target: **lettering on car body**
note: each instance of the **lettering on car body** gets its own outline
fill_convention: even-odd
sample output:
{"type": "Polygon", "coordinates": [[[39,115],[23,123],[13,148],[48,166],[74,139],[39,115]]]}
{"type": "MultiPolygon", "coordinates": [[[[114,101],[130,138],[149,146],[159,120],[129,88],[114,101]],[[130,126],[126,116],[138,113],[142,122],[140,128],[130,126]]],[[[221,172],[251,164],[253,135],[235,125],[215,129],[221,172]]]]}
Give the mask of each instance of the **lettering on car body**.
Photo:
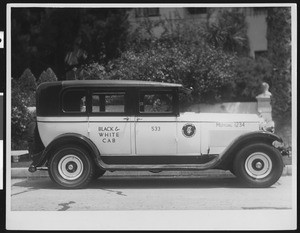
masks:
{"type": "Polygon", "coordinates": [[[161,129],[161,127],[159,126],[151,126],[151,131],[160,131],[161,129]]]}
{"type": "Polygon", "coordinates": [[[234,127],[238,128],[245,127],[245,122],[232,122],[234,123],[230,122],[216,122],[216,127],[234,127]]]}
{"type": "Polygon", "coordinates": [[[117,138],[119,138],[119,133],[120,129],[118,127],[108,126],[106,127],[98,127],[98,129],[99,135],[103,143],[115,143],[117,138]]]}

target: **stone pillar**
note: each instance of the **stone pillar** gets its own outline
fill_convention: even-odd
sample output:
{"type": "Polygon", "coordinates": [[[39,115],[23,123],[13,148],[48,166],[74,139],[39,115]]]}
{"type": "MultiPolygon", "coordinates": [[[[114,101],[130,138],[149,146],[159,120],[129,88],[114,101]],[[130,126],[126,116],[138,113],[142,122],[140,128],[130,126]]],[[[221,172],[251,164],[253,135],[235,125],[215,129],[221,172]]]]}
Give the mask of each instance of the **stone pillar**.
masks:
{"type": "Polygon", "coordinates": [[[262,82],[262,87],[263,91],[260,95],[256,96],[257,102],[257,110],[261,116],[265,119],[266,122],[268,122],[272,121],[272,114],[271,99],[272,94],[269,91],[269,86],[265,81],[263,84],[262,82]]]}

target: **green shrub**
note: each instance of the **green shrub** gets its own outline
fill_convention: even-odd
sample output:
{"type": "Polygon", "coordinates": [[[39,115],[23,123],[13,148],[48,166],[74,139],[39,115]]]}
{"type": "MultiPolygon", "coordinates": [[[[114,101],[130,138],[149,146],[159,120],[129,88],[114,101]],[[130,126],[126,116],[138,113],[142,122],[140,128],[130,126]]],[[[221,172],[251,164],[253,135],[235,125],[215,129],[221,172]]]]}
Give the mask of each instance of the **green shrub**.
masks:
{"type": "Polygon", "coordinates": [[[57,78],[55,74],[51,68],[46,69],[48,70],[42,72],[39,77],[38,82],[37,80],[37,85],[38,85],[44,82],[48,82],[57,81],[57,78]]]}
{"type": "Polygon", "coordinates": [[[267,24],[268,26],[267,36],[268,42],[268,57],[271,62],[273,66],[273,72],[272,79],[270,85],[270,89],[273,95],[272,102],[273,113],[273,117],[277,121],[286,121],[286,118],[291,118],[291,7],[269,7],[268,10],[267,24]]]}
{"type": "MultiPolygon", "coordinates": [[[[11,146],[13,150],[27,149],[27,143],[26,139],[27,135],[27,126],[30,122],[34,120],[35,116],[35,112],[30,112],[29,107],[35,107],[35,94],[37,85],[36,80],[30,69],[26,69],[23,73],[18,80],[12,79],[11,92],[11,141],[12,145],[11,146]]],[[[50,67],[41,74],[38,81],[39,84],[43,82],[56,81],[57,77],[50,67]]]]}
{"type": "Polygon", "coordinates": [[[33,120],[33,115],[29,112],[28,107],[32,105],[33,100],[34,92],[33,88],[35,83],[33,82],[27,82],[32,84],[30,85],[26,84],[26,80],[33,80],[32,77],[31,72],[26,71],[26,73],[22,75],[22,79],[16,80],[12,79],[11,102],[11,141],[12,145],[11,146],[13,150],[27,149],[26,135],[27,129],[26,131],[27,124],[33,120]],[[24,75],[27,74],[28,76],[24,75]]]}

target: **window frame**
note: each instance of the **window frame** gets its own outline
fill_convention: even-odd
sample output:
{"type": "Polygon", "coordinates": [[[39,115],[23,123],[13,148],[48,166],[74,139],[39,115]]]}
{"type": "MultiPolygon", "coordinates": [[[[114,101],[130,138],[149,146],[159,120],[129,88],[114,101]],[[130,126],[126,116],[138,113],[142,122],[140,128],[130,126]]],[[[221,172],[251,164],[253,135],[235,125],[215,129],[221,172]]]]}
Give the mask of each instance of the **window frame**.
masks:
{"type": "Polygon", "coordinates": [[[88,101],[88,112],[90,116],[127,116],[132,114],[132,108],[130,105],[130,97],[129,90],[122,88],[92,88],[89,90],[88,101]],[[97,93],[101,94],[101,92],[106,93],[112,93],[112,94],[116,93],[120,93],[124,94],[124,112],[93,112],[92,109],[93,105],[92,103],[92,99],[94,94],[97,93]]]}
{"type": "Polygon", "coordinates": [[[173,89],[156,89],[150,88],[152,89],[141,89],[137,91],[136,100],[136,110],[135,114],[138,116],[178,116],[179,114],[179,102],[178,91],[177,91],[173,89]],[[141,94],[165,94],[171,94],[172,96],[172,105],[173,107],[172,112],[140,112],[140,106],[139,108],[140,98],[141,94]]]}
{"type": "Polygon", "coordinates": [[[60,96],[60,111],[62,115],[73,116],[87,116],[88,114],[88,98],[89,100],[88,94],[88,90],[85,88],[79,88],[75,87],[77,88],[66,88],[61,91],[60,96]],[[70,91],[80,91],[85,93],[86,101],[86,110],[84,112],[78,111],[65,111],[64,108],[64,95],[70,91]]]}
{"type": "Polygon", "coordinates": [[[161,88],[145,87],[141,88],[137,87],[126,88],[112,87],[81,87],[68,87],[61,90],[60,97],[59,105],[61,116],[155,116],[179,116],[179,88],[161,88]],[[125,93],[124,112],[92,112],[92,95],[96,92],[114,93],[121,92],[125,93]],[[173,112],[155,113],[145,113],[139,111],[140,93],[147,94],[171,94],[172,98],[173,112]],[[86,100],[86,112],[67,112],[63,110],[63,95],[68,91],[74,91],[76,90],[85,92],[86,100]]]}

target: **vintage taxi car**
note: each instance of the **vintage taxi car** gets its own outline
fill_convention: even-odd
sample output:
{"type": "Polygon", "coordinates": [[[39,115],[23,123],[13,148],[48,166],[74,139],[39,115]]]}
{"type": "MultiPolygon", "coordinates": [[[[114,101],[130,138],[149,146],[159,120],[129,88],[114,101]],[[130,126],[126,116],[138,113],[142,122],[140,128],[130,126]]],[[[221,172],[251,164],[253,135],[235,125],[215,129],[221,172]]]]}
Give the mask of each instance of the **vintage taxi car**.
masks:
{"type": "Polygon", "coordinates": [[[190,112],[180,113],[179,106],[179,92],[188,93],[189,89],[186,89],[179,84],[140,81],[102,80],[88,80],[84,81],[63,81],[44,83],[38,86],[36,97],[37,126],[35,130],[34,149],[31,149],[33,162],[29,168],[30,173],[43,169],[47,169],[52,180],[59,185],[66,188],[82,188],[92,180],[98,178],[107,171],[130,170],[139,170],[157,172],[168,170],[193,170],[218,169],[229,170],[239,178],[243,183],[253,187],[268,187],[274,184],[281,176],[283,169],[283,163],[281,151],[283,144],[282,139],[271,132],[265,131],[264,123],[261,118],[254,114],[230,114],[194,113],[190,112]]]}

